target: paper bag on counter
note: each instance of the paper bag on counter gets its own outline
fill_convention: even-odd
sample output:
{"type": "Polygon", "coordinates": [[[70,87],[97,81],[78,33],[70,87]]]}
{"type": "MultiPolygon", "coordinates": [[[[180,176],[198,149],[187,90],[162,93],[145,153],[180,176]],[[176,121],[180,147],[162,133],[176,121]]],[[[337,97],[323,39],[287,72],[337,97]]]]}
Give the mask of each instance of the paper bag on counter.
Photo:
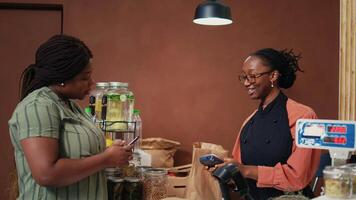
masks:
{"type": "Polygon", "coordinates": [[[185,198],[195,200],[213,200],[222,199],[222,196],[218,181],[211,174],[208,170],[204,169],[204,167],[199,161],[200,156],[212,153],[216,155],[220,158],[224,158],[228,156],[228,151],[224,149],[221,145],[217,145],[208,143],[194,143],[193,147],[192,168],[189,177],[187,188],[185,195],[185,198]]]}
{"type": "Polygon", "coordinates": [[[174,163],[174,155],[177,150],[180,146],[179,142],[162,138],[145,138],[147,139],[143,139],[141,145],[141,149],[145,152],[151,155],[151,165],[152,167],[161,168],[168,168],[173,167],[174,163]]]}

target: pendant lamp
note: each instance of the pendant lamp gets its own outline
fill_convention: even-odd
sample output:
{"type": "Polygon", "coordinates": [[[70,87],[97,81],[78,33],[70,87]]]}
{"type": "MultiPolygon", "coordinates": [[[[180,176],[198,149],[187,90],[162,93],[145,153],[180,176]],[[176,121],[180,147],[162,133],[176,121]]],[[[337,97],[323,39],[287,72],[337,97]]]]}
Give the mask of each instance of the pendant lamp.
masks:
{"type": "Polygon", "coordinates": [[[207,0],[197,6],[195,13],[195,16],[193,22],[197,24],[204,25],[211,25],[215,26],[220,25],[227,25],[232,23],[231,13],[230,8],[219,0],[207,0]]]}

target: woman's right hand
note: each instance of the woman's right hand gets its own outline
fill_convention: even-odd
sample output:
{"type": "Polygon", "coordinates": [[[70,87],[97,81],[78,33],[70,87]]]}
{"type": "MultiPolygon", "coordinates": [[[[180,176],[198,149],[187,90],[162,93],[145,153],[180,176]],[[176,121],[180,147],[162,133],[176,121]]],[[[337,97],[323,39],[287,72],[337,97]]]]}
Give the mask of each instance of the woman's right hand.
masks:
{"type": "Polygon", "coordinates": [[[236,161],[232,158],[224,158],[224,162],[220,164],[215,165],[214,167],[209,167],[211,168],[205,167],[205,168],[211,172],[215,171],[216,169],[226,165],[227,164],[232,163],[236,164],[236,161]]]}
{"type": "Polygon", "coordinates": [[[236,164],[237,162],[232,158],[224,158],[224,163],[219,164],[214,167],[217,167],[218,168],[230,163],[236,164]]]}
{"type": "Polygon", "coordinates": [[[128,161],[132,159],[132,150],[133,146],[127,146],[125,141],[119,140],[115,140],[113,144],[105,150],[106,158],[107,167],[117,167],[124,166],[129,164],[128,161]]]}

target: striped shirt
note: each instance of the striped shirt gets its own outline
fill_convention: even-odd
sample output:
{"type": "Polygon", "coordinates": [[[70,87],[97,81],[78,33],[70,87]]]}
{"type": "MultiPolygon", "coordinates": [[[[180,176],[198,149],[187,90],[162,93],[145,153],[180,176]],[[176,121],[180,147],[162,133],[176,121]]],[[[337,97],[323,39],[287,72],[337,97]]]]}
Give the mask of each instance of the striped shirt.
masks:
{"type": "Polygon", "coordinates": [[[24,155],[23,149],[20,143],[22,139],[33,137],[48,137],[58,139],[60,158],[65,158],[78,159],[97,154],[105,150],[105,139],[99,128],[96,128],[89,118],[75,102],[71,101],[69,102],[71,109],[66,106],[65,102],[58,97],[49,87],[44,87],[32,92],[18,104],[9,122],[10,134],[11,139],[15,152],[16,167],[18,172],[19,194],[18,200],[60,200],[64,199],[77,200],[107,200],[107,194],[106,179],[103,170],[85,178],[78,182],[64,187],[44,187],[37,184],[32,176],[29,166],[24,155]]]}

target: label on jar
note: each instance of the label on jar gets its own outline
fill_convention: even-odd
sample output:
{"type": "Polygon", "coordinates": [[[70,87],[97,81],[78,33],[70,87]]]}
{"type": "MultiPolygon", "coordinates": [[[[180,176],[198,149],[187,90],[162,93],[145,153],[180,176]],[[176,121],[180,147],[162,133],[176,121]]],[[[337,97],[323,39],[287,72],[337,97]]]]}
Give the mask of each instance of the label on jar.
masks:
{"type": "Polygon", "coordinates": [[[121,102],[125,102],[127,100],[127,96],[125,94],[121,94],[123,95],[120,95],[120,100],[121,102]]]}

